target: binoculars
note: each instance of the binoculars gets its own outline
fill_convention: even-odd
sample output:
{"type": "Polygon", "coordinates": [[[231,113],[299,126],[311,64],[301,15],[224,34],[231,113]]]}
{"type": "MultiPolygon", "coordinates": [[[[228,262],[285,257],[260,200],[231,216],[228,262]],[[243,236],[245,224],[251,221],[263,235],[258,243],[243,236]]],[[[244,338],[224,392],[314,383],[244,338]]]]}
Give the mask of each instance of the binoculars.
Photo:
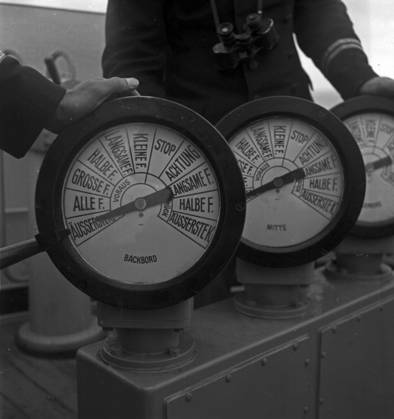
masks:
{"type": "Polygon", "coordinates": [[[217,32],[220,42],[213,46],[213,51],[220,69],[225,71],[234,69],[242,62],[247,62],[250,68],[253,69],[257,67],[256,57],[260,52],[272,50],[279,43],[279,35],[271,18],[267,18],[258,13],[252,13],[247,16],[243,32],[239,34],[235,33],[233,24],[228,22],[220,24],[217,28],[217,32]]]}

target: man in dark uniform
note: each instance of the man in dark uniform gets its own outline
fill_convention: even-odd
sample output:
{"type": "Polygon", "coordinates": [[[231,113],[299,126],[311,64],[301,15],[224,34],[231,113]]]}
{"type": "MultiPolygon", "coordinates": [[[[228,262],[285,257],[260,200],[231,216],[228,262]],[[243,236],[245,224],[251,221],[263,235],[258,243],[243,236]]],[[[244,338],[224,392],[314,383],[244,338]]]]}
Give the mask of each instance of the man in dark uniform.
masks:
{"type": "Polygon", "coordinates": [[[191,107],[214,123],[225,114],[242,103],[260,97],[275,95],[292,95],[310,99],[308,75],[302,69],[295,45],[294,33],[301,48],[315,63],[344,99],[363,93],[394,95],[394,82],[390,79],[378,77],[370,66],[344,6],[340,0],[264,0],[263,16],[272,18],[280,38],[276,47],[269,51],[263,51],[257,55],[257,66],[253,70],[244,62],[231,71],[221,71],[211,48],[218,42],[212,9],[216,7],[219,22],[232,22],[236,32],[242,33],[247,15],[257,12],[259,2],[255,0],[211,0],[189,0],[109,0],[106,24],[106,45],[103,57],[104,77],[118,76],[126,77],[132,74],[141,81],[140,94],[166,97],[191,107]]]}
{"type": "Polygon", "coordinates": [[[0,50],[0,148],[19,158],[24,156],[42,130],[46,128],[53,132],[59,132],[62,128],[92,111],[111,95],[118,94],[132,94],[138,85],[138,81],[132,78],[127,80],[116,77],[106,80],[99,80],[84,82],[67,91],[62,87],[53,83],[32,68],[20,65],[17,60],[4,54],[0,50]]]}

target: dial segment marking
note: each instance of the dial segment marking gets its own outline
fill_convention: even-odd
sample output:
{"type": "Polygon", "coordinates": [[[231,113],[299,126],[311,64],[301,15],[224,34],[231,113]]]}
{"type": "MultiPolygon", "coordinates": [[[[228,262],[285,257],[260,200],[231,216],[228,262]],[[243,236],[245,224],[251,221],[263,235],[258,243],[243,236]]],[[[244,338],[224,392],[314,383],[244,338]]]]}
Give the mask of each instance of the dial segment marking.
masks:
{"type": "Polygon", "coordinates": [[[106,197],[110,196],[114,185],[82,163],[77,161],[69,172],[66,189],[77,191],[87,194],[93,194],[99,196],[106,197]]]}
{"type": "Polygon", "coordinates": [[[260,166],[265,160],[261,152],[254,142],[248,132],[245,133],[248,134],[244,136],[238,141],[233,150],[236,155],[247,162],[247,163],[256,168],[260,166]]]}
{"type": "Polygon", "coordinates": [[[380,121],[380,117],[375,117],[371,115],[361,119],[361,127],[363,136],[365,140],[367,146],[369,146],[376,147],[377,133],[379,129],[380,121]]]}
{"type": "Polygon", "coordinates": [[[72,216],[68,218],[66,223],[68,228],[70,232],[70,237],[76,247],[80,246],[84,243],[96,236],[99,233],[103,231],[117,221],[120,218],[114,218],[109,220],[97,221],[96,216],[92,214],[93,215],[87,216],[72,216]]]}
{"type": "Polygon", "coordinates": [[[70,231],[69,240],[84,260],[94,269],[110,277],[125,283],[148,283],[163,282],[177,276],[198,261],[211,244],[215,235],[220,215],[220,191],[214,170],[202,151],[188,139],[170,128],[151,123],[129,123],[110,128],[94,136],[75,157],[68,170],[62,190],[63,216],[65,225],[70,231]]]}
{"type": "Polygon", "coordinates": [[[214,218],[213,220],[190,214],[191,213],[185,214],[187,213],[177,211],[170,207],[165,207],[160,213],[159,218],[164,221],[167,225],[171,227],[181,234],[189,239],[202,248],[206,249],[213,239],[216,228],[216,221],[214,218]]]}
{"type": "Polygon", "coordinates": [[[368,112],[364,112],[344,119],[344,122],[356,140],[363,156],[366,172],[366,193],[362,210],[357,223],[361,224],[372,225],[376,223],[386,224],[394,222],[394,117],[384,113],[368,112]]]}
{"type": "Polygon", "coordinates": [[[309,177],[305,177],[304,181],[302,184],[302,188],[309,191],[316,192],[323,195],[339,198],[341,193],[340,187],[341,183],[341,176],[339,172],[334,172],[330,174],[317,175],[309,177]]]}
{"type": "Polygon", "coordinates": [[[339,201],[334,197],[326,196],[324,193],[313,191],[304,187],[302,182],[297,182],[292,191],[293,195],[297,196],[303,202],[312,209],[320,214],[329,221],[336,213],[338,208],[339,201]]]}
{"type": "Polygon", "coordinates": [[[114,163],[112,159],[108,154],[107,150],[103,147],[100,141],[97,141],[92,149],[88,149],[81,156],[79,161],[82,165],[91,170],[97,175],[111,183],[113,185],[117,184],[123,177],[114,163]]]}
{"type": "Polygon", "coordinates": [[[304,166],[315,161],[325,154],[329,153],[326,143],[322,139],[317,136],[313,136],[310,140],[302,149],[298,154],[294,160],[298,164],[304,166]]]}
{"type": "Polygon", "coordinates": [[[208,191],[196,193],[175,197],[172,200],[172,207],[174,211],[185,213],[191,213],[196,215],[203,219],[208,220],[215,221],[219,215],[217,211],[218,209],[216,205],[214,205],[215,201],[217,198],[217,190],[208,191]]]}
{"type": "Polygon", "coordinates": [[[313,128],[302,123],[296,120],[292,120],[291,123],[292,127],[289,136],[288,146],[286,150],[286,159],[293,161],[300,155],[305,151],[305,149],[311,145],[311,141],[315,134],[315,132],[313,128]]]}
{"type": "Polygon", "coordinates": [[[84,192],[84,193],[72,189],[66,188],[64,196],[65,204],[64,208],[67,219],[77,217],[81,215],[89,215],[101,213],[109,211],[110,207],[110,202],[109,197],[88,193],[84,192]]]}
{"type": "Polygon", "coordinates": [[[267,121],[270,128],[270,132],[271,142],[273,145],[274,157],[279,158],[281,157],[284,158],[288,144],[289,139],[289,135],[291,131],[292,127],[291,121],[280,119],[276,120],[274,119],[271,121],[267,121]]]}
{"type": "Polygon", "coordinates": [[[190,144],[183,144],[177,151],[168,163],[164,168],[159,177],[167,184],[173,183],[173,182],[181,177],[186,173],[193,171],[197,167],[202,164],[201,161],[201,155],[199,151],[194,147],[190,144]]]}
{"type": "Polygon", "coordinates": [[[131,130],[128,127],[128,135],[134,169],[136,173],[146,173],[148,170],[148,165],[149,157],[151,153],[151,149],[154,142],[155,134],[156,131],[154,127],[150,127],[146,124],[142,124],[135,129],[131,130]]]}
{"type": "Polygon", "coordinates": [[[128,134],[126,129],[113,128],[104,132],[101,137],[101,143],[107,152],[108,155],[115,164],[118,170],[124,178],[135,173],[134,164],[130,147],[130,142],[128,138],[128,134]]]}
{"type": "Polygon", "coordinates": [[[246,223],[242,240],[254,246],[276,248],[301,245],[314,237],[327,227],[338,211],[344,190],[344,177],[338,154],[328,138],[321,132],[309,124],[296,118],[278,116],[265,118],[243,128],[230,139],[230,144],[241,170],[248,197],[246,223]]]}
{"type": "Polygon", "coordinates": [[[264,124],[252,124],[247,130],[249,136],[252,140],[258,147],[260,151],[261,156],[264,160],[268,160],[274,157],[273,153],[273,149],[270,137],[269,127],[264,124]]]}

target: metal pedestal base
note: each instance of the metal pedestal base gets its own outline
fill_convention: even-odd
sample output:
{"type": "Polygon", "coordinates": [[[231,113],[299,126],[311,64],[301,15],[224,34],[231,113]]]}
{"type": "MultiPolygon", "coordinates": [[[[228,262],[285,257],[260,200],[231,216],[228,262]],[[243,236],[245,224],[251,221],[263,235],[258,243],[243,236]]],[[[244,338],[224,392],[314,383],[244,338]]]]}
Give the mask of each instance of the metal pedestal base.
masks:
{"type": "Polygon", "coordinates": [[[308,300],[309,286],[313,282],[314,274],[314,267],[312,263],[290,268],[269,268],[263,267],[238,259],[237,262],[237,275],[239,282],[244,285],[244,291],[238,294],[234,298],[235,308],[242,314],[253,317],[271,319],[288,319],[300,317],[305,313],[308,305],[308,300]]]}
{"type": "Polygon", "coordinates": [[[265,319],[288,319],[300,317],[304,314],[308,305],[304,299],[300,299],[298,303],[286,305],[276,305],[270,306],[257,304],[255,300],[251,300],[244,294],[234,296],[234,304],[236,309],[241,313],[248,316],[265,319]]]}
{"type": "Polygon", "coordinates": [[[360,272],[355,272],[349,271],[337,264],[335,260],[328,263],[324,269],[324,273],[328,280],[348,280],[371,281],[382,281],[380,282],[388,281],[394,279],[393,272],[390,266],[383,263],[380,264],[378,270],[375,274],[367,274],[360,272]]]}
{"type": "Polygon", "coordinates": [[[192,361],[196,355],[194,340],[188,333],[183,332],[179,332],[181,336],[179,336],[179,341],[177,345],[172,347],[170,346],[156,353],[151,353],[127,352],[116,335],[109,336],[100,350],[98,354],[105,363],[115,367],[124,368],[138,372],[152,373],[157,372],[161,373],[180,368],[192,361]]]}
{"type": "Polygon", "coordinates": [[[392,419],[394,415],[394,332],[392,324],[394,313],[394,282],[326,281],[319,271],[313,285],[315,289],[303,318],[276,321],[258,319],[241,315],[235,310],[231,299],[195,310],[190,332],[195,340],[198,351],[194,360],[185,366],[163,373],[143,373],[107,365],[96,355],[102,349],[102,343],[93,344],[78,351],[77,359],[79,419],[131,419],[237,419],[242,418],[253,419],[270,418],[293,419],[297,418],[344,419],[354,418],[363,419],[392,419]]]}
{"type": "Polygon", "coordinates": [[[384,256],[385,252],[393,247],[393,237],[378,239],[365,239],[351,238],[347,237],[338,247],[335,252],[335,260],[328,263],[324,269],[324,273],[327,278],[331,280],[386,281],[392,280],[394,276],[392,269],[384,261],[384,256]]]}
{"type": "Polygon", "coordinates": [[[98,303],[98,316],[100,324],[104,327],[114,329],[98,352],[98,356],[106,363],[114,367],[147,373],[161,373],[177,369],[191,362],[196,355],[194,339],[184,330],[190,327],[191,316],[193,303],[191,299],[169,307],[153,310],[132,310],[113,307],[102,303],[98,303]]]}

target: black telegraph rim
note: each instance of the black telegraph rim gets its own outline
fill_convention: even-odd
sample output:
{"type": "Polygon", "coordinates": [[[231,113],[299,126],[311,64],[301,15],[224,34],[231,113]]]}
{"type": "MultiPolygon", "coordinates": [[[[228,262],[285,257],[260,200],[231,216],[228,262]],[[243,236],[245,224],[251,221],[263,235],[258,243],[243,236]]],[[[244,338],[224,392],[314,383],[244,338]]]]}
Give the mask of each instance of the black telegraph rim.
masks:
{"type": "Polygon", "coordinates": [[[238,255],[245,260],[265,267],[291,267],[311,262],[327,253],[341,242],[345,235],[353,226],[361,210],[365,191],[365,183],[364,166],[361,154],[353,137],[341,121],[329,111],[316,104],[304,99],[285,96],[274,96],[255,100],[242,105],[232,111],[221,119],[216,126],[228,141],[231,138],[244,127],[254,122],[272,116],[296,117],[320,130],[331,142],[338,154],[342,164],[344,176],[344,190],[340,209],[328,226],[307,245],[300,244],[294,247],[281,248],[277,251],[258,249],[248,244],[242,238],[238,250],[238,255]]]}
{"type": "MultiPolygon", "coordinates": [[[[394,117],[394,100],[387,98],[376,96],[363,95],[347,100],[332,108],[331,110],[336,116],[342,120],[355,116],[370,112],[383,113],[394,117]]],[[[391,236],[394,234],[394,218],[393,221],[376,223],[356,222],[350,233],[353,236],[361,238],[379,238],[391,236]]]]}
{"type": "Polygon", "coordinates": [[[234,156],[223,137],[209,122],[192,110],[182,105],[163,99],[147,97],[128,97],[106,103],[84,120],[70,127],[61,134],[47,153],[40,171],[36,191],[36,216],[40,239],[47,248],[48,253],[53,262],[66,278],[78,288],[93,298],[111,305],[139,309],[161,308],[181,301],[193,296],[217,275],[227,264],[235,252],[241,236],[245,215],[245,195],[243,181],[234,156]],[[133,122],[149,122],[172,128],[196,144],[213,167],[220,191],[221,203],[221,211],[215,235],[209,247],[199,261],[187,271],[177,277],[162,283],[146,285],[136,285],[120,283],[97,272],[81,259],[64,232],[64,224],[61,211],[62,187],[67,174],[68,167],[77,153],[98,133],[112,126],[133,122]]]}

